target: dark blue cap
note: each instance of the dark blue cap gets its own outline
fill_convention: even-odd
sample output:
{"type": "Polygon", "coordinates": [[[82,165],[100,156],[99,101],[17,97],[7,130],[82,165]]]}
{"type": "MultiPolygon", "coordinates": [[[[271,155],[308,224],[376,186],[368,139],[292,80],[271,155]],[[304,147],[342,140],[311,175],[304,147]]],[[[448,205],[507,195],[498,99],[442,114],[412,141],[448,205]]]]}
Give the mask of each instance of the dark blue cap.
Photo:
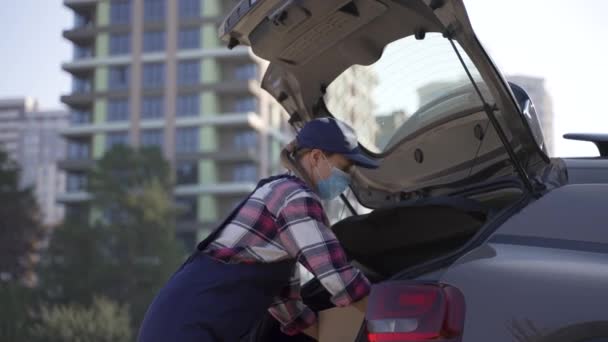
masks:
{"type": "Polygon", "coordinates": [[[299,148],[319,149],[325,152],[341,154],[355,165],[365,168],[378,168],[379,164],[378,161],[371,158],[364,153],[359,147],[355,132],[352,127],[343,122],[332,118],[326,117],[312,120],[306,123],[302,129],[298,132],[296,139],[299,148]]]}

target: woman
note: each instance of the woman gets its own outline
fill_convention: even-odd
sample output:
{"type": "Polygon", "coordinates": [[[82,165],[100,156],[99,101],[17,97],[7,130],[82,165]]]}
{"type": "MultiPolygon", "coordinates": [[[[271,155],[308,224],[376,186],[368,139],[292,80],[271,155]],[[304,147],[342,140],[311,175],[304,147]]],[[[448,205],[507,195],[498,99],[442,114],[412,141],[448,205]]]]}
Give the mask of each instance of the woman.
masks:
{"type": "Polygon", "coordinates": [[[164,341],[240,341],[267,310],[280,322],[284,333],[294,335],[303,332],[316,339],[317,334],[316,315],[301,302],[298,262],[312,272],[332,296],[331,301],[338,306],[359,305],[369,292],[370,284],[363,274],[349,264],[342,248],[331,231],[321,201],[336,198],[347,188],[350,180],[349,171],[352,166],[374,168],[379,165],[360,151],[353,129],[344,123],[329,117],[310,121],[297,134],[296,140],[282,154],[284,164],[292,172],[262,180],[255,189],[210,236],[198,245],[197,250],[171,278],[152,303],[143,321],[138,338],[139,342],[164,341]]]}

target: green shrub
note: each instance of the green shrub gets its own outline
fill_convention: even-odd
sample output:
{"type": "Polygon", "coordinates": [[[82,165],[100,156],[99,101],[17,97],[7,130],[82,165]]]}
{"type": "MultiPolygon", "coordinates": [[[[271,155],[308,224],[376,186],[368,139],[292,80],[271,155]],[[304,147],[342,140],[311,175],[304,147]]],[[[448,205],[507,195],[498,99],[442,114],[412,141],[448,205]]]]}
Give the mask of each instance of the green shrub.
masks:
{"type": "Polygon", "coordinates": [[[31,321],[31,311],[35,298],[32,290],[11,282],[4,282],[0,281],[0,341],[5,342],[24,342],[29,341],[27,334],[31,321]]]}
{"type": "Polygon", "coordinates": [[[78,304],[64,305],[59,305],[52,307],[42,307],[40,315],[40,321],[31,330],[32,340],[42,342],[132,342],[132,332],[130,326],[130,320],[128,308],[117,304],[104,298],[96,297],[90,307],[84,307],[78,304]]]}

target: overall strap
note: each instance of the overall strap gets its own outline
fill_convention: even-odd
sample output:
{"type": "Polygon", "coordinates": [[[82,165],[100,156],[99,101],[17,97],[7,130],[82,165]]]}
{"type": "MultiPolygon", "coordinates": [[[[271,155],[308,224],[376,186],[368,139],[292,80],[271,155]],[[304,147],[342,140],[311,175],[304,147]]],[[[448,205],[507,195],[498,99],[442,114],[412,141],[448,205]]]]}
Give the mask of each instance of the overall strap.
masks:
{"type": "Polygon", "coordinates": [[[289,178],[294,176],[286,174],[279,175],[273,176],[260,180],[254,190],[246,196],[218,226],[202,241],[197,245],[197,250],[201,251],[205,249],[211,242],[217,239],[221,232],[224,227],[234,219],[240,210],[245,204],[248,200],[258,189],[267,184],[276,180],[283,178],[289,178]]]}

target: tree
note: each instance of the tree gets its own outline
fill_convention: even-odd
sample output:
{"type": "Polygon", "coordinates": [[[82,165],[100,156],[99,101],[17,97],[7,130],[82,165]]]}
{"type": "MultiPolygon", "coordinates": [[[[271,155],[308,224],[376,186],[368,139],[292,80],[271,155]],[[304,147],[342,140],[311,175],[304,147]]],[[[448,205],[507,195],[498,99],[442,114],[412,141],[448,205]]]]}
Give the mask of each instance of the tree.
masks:
{"type": "Polygon", "coordinates": [[[31,188],[20,189],[19,183],[20,170],[16,162],[10,160],[7,154],[0,149],[0,281],[19,280],[28,285],[33,285],[35,278],[33,270],[37,259],[37,252],[45,233],[40,221],[37,203],[31,188]]]}
{"type": "Polygon", "coordinates": [[[121,306],[105,298],[95,297],[90,306],[86,307],[78,304],[64,305],[59,305],[52,307],[43,307],[41,311],[40,322],[35,324],[30,330],[31,341],[45,342],[49,341],[66,342],[132,342],[132,331],[130,325],[129,313],[126,306],[121,306]]]}
{"type": "Polygon", "coordinates": [[[89,188],[92,210],[102,214],[96,219],[68,218],[63,226],[57,229],[53,238],[46,258],[43,279],[46,298],[55,303],[68,303],[73,302],[89,305],[93,294],[102,295],[117,302],[129,305],[134,326],[138,326],[149,304],[159,289],[176,269],[184,256],[184,251],[175,238],[175,212],[173,201],[170,168],[157,149],[135,150],[120,146],[111,150],[99,161],[90,176],[89,188]]]}
{"type": "Polygon", "coordinates": [[[32,314],[36,302],[35,293],[31,288],[25,287],[15,282],[0,282],[0,341],[5,342],[22,342],[29,341],[28,328],[33,323],[32,314]]]}

